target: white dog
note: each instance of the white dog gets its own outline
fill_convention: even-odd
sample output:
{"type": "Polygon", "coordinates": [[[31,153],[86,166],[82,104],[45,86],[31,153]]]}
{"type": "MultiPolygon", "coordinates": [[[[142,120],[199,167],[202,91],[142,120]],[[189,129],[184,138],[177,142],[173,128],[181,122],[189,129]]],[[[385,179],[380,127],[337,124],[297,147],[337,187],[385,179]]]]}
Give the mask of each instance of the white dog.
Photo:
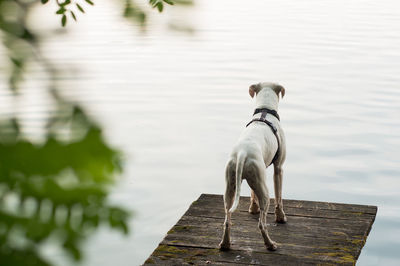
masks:
{"type": "Polygon", "coordinates": [[[282,199],[282,166],[285,160],[286,154],[284,131],[280,127],[278,111],[279,94],[283,97],[286,91],[281,85],[265,82],[249,86],[249,93],[252,98],[256,94],[256,110],[253,116],[253,120],[246,126],[234,148],[226,167],[226,190],[224,195],[225,217],[223,237],[220,246],[221,251],[230,249],[230,237],[231,215],[237,208],[240,196],[240,190],[242,179],[246,179],[247,183],[251,188],[251,200],[249,212],[253,214],[260,212],[259,222],[258,225],[266,245],[269,250],[277,250],[277,245],[269,236],[267,230],[266,221],[269,204],[269,197],[265,179],[266,177],[266,169],[270,164],[274,164],[275,214],[276,222],[285,223],[287,219],[283,210],[282,199]]]}

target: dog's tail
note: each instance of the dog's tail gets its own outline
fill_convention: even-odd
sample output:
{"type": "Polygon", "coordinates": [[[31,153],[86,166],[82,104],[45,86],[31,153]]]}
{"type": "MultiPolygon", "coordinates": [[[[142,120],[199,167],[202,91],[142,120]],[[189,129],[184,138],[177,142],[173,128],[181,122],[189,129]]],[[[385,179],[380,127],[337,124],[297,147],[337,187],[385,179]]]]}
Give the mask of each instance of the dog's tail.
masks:
{"type": "Polygon", "coordinates": [[[229,213],[233,213],[236,209],[239,203],[240,195],[241,184],[242,180],[242,176],[243,168],[246,156],[245,152],[239,152],[237,157],[236,168],[236,183],[235,196],[234,201],[232,206],[229,210],[229,213]]]}

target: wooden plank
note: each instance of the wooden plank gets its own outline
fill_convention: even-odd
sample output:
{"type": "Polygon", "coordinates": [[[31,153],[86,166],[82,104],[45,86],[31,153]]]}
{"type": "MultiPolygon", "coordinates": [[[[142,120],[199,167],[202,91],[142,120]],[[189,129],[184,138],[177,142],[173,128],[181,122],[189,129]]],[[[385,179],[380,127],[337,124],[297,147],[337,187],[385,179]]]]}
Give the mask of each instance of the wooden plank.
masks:
{"type": "Polygon", "coordinates": [[[197,265],[233,265],[231,264],[240,265],[300,265],[315,265],[317,262],[326,265],[326,261],[307,258],[305,257],[301,258],[293,256],[282,256],[278,254],[267,254],[260,252],[252,251],[234,250],[227,252],[221,252],[217,249],[212,249],[196,248],[181,246],[172,246],[160,245],[145,263],[145,264],[168,265],[186,265],[190,264],[197,265]],[[263,264],[266,260],[269,264],[263,264]]]}
{"type": "MultiPolygon", "coordinates": [[[[278,250],[273,252],[266,249],[258,228],[258,215],[249,214],[247,210],[249,203],[249,197],[241,197],[238,209],[232,216],[232,229],[231,233],[232,245],[231,250],[227,252],[219,251],[218,247],[222,234],[222,227],[224,219],[223,201],[221,195],[202,194],[197,201],[193,202],[184,215],[170,231],[157,248],[146,261],[145,264],[168,265],[266,265],[304,265],[333,264],[354,265],[364,245],[376,215],[377,207],[373,206],[306,201],[292,200],[284,200],[284,208],[288,218],[288,224],[275,224],[272,206],[267,219],[269,233],[272,239],[278,243],[278,250]]],[[[273,199],[270,205],[274,205],[273,199]]]]}
{"type": "MultiPolygon", "coordinates": [[[[322,209],[327,210],[336,210],[341,211],[371,214],[375,215],[377,210],[376,206],[363,205],[351,204],[338,203],[322,202],[313,201],[297,200],[292,200],[284,199],[283,201],[285,207],[300,208],[322,209]]],[[[206,203],[214,202],[214,206],[223,208],[223,205],[216,205],[215,202],[222,202],[223,197],[222,195],[208,194],[203,194],[199,197],[198,201],[206,203]]],[[[249,202],[249,197],[241,197],[239,204],[238,209],[247,210],[249,202]]],[[[270,204],[274,205],[275,200],[271,197],[270,204]]],[[[203,204],[206,206],[209,204],[203,204]]]]}
{"type": "MultiPolygon", "coordinates": [[[[364,220],[369,221],[372,215],[372,214],[360,212],[341,211],[322,209],[302,208],[298,208],[288,207],[284,205],[284,209],[288,216],[300,216],[305,217],[320,218],[340,220],[342,219],[347,220],[354,220],[355,217],[358,217],[357,220],[364,220]]],[[[185,215],[190,215],[208,217],[223,218],[224,213],[223,206],[220,206],[215,208],[210,205],[204,205],[200,206],[196,205],[192,205],[185,215]]],[[[248,212],[247,208],[244,210],[240,208],[237,211],[239,217],[243,217],[243,219],[252,219],[248,216],[248,212]]],[[[271,207],[268,213],[273,215],[273,208],[271,207]]],[[[274,206],[273,204],[270,205],[274,206]]]]}

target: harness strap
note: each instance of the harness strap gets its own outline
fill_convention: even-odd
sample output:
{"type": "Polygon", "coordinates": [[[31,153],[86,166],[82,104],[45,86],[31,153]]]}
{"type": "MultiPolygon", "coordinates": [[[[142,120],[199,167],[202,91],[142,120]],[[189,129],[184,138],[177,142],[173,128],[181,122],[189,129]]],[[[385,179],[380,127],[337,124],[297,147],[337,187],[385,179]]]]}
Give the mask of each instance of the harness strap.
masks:
{"type": "Polygon", "coordinates": [[[266,108],[256,108],[253,114],[253,115],[257,114],[261,112],[264,113],[268,113],[274,116],[280,121],[280,119],[279,115],[276,110],[274,110],[266,108]]]}
{"type": "MultiPolygon", "coordinates": [[[[250,121],[246,126],[247,128],[251,123],[256,122],[262,122],[268,125],[271,129],[275,136],[277,140],[278,147],[276,152],[270,164],[268,165],[271,165],[277,158],[279,154],[280,147],[280,143],[279,138],[277,132],[277,128],[269,121],[265,119],[266,116],[268,112],[262,112],[262,114],[260,118],[255,118],[250,121]]],[[[279,118],[278,119],[279,121],[279,118]]]]}

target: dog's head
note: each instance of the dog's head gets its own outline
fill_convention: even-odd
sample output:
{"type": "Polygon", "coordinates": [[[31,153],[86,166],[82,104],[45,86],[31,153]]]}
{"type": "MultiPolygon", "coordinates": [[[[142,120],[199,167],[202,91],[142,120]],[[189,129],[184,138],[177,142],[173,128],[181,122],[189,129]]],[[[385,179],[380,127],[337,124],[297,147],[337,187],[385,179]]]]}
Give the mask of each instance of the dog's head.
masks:
{"type": "Polygon", "coordinates": [[[269,82],[262,82],[260,83],[251,85],[249,88],[249,93],[252,98],[253,98],[255,94],[256,96],[262,91],[266,93],[269,91],[269,92],[273,92],[275,93],[279,101],[279,93],[283,99],[284,95],[285,95],[285,88],[282,86],[278,84],[269,82]]]}
{"type": "Polygon", "coordinates": [[[260,83],[251,85],[249,88],[249,93],[252,98],[256,95],[256,106],[259,107],[266,107],[274,109],[277,109],[279,100],[279,94],[283,98],[285,94],[285,88],[282,86],[278,84],[269,82],[262,82],[260,83]]]}

